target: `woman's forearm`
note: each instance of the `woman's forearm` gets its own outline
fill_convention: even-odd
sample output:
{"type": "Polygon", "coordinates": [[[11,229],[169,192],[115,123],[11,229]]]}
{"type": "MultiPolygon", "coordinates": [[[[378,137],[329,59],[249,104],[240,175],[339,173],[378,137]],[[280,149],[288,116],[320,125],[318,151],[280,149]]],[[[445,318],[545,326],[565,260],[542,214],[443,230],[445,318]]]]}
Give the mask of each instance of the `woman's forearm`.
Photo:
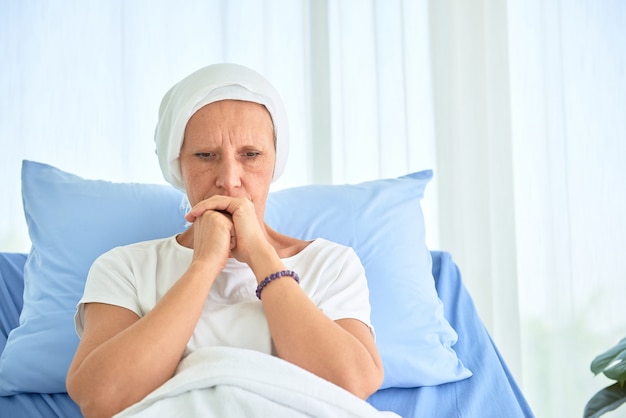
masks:
{"type": "Polygon", "coordinates": [[[263,291],[263,304],[275,347],[280,357],[340,386],[362,398],[366,398],[380,386],[383,376],[382,365],[368,328],[357,320],[343,320],[349,325],[345,327],[330,319],[314,305],[288,276],[275,281],[263,291]],[[349,332],[358,329],[359,324],[364,331],[349,332]],[[366,341],[371,337],[371,345],[366,341]]]}

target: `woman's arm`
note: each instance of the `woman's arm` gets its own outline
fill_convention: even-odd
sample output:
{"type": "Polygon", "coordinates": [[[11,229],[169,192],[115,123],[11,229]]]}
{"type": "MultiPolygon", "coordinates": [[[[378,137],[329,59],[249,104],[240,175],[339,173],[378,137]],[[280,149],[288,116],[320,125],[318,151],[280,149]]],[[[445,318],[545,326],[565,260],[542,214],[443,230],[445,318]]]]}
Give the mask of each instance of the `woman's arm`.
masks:
{"type": "Polygon", "coordinates": [[[124,308],[105,304],[91,303],[85,305],[84,320],[84,332],[67,376],[67,388],[70,395],[77,403],[86,417],[109,417],[144,398],[150,392],[172,377],[196,326],[211,287],[227,260],[230,243],[232,224],[229,218],[216,212],[208,212],[193,226],[199,231],[194,235],[203,241],[208,240],[212,245],[196,242],[192,263],[183,275],[157,303],[153,310],[140,319],[136,314],[124,308]]]}
{"type": "Polygon", "coordinates": [[[111,416],[140,400],[171,377],[174,373],[198,320],[211,283],[204,274],[209,269],[193,264],[186,273],[158,303],[153,310],[141,319],[134,313],[124,308],[106,304],[92,303],[85,305],[84,320],[84,332],[67,377],[67,390],[80,407],[85,417],[111,416]]]}
{"type": "MultiPolygon", "coordinates": [[[[306,295],[295,281],[287,276],[272,281],[262,290],[262,303],[276,350],[280,357],[340,386],[364,400],[379,388],[383,379],[383,366],[371,332],[368,326],[356,319],[344,319],[333,321],[324,314],[306,295]]],[[[251,266],[259,282],[268,275],[277,271],[283,270],[284,266],[276,254],[268,250],[268,255],[256,257],[251,266]]]]}

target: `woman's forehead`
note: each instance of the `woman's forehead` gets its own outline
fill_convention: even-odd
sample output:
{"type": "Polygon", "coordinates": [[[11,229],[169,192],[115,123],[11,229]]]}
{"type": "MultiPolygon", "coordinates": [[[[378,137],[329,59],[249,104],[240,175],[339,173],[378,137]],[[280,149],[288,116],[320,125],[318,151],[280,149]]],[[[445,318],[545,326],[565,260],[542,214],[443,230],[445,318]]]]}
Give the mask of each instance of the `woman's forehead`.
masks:
{"type": "Polygon", "coordinates": [[[249,141],[253,139],[257,142],[268,140],[273,144],[274,140],[273,126],[271,116],[267,109],[259,103],[235,100],[223,100],[205,105],[196,112],[190,119],[185,130],[185,139],[195,139],[199,140],[208,139],[216,135],[217,139],[227,132],[235,138],[249,141]]]}
{"type": "Polygon", "coordinates": [[[192,115],[187,124],[187,129],[191,126],[199,125],[205,128],[209,128],[237,127],[243,129],[250,127],[257,129],[264,125],[273,130],[273,125],[271,115],[264,105],[253,102],[234,100],[222,100],[205,105],[192,115]]]}
{"type": "Polygon", "coordinates": [[[245,120],[256,114],[265,116],[271,122],[271,115],[265,106],[259,103],[248,101],[229,99],[225,99],[209,103],[202,107],[191,116],[190,120],[199,115],[219,115],[220,117],[227,116],[235,116],[245,120]]]}

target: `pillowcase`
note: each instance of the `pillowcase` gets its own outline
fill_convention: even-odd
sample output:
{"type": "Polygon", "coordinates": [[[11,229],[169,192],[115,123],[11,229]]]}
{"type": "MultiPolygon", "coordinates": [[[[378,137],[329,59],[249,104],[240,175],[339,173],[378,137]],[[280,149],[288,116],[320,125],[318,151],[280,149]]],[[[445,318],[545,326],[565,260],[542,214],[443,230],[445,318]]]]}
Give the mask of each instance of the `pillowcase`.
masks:
{"type": "MultiPolygon", "coordinates": [[[[65,376],[78,342],[73,319],[76,304],[82,295],[89,266],[99,255],[116,246],[173,235],[183,230],[185,223],[180,203],[183,195],[170,186],[118,183],[84,179],[44,164],[24,160],[22,171],[22,188],[24,207],[32,248],[25,266],[24,304],[18,327],[12,330],[0,359],[0,395],[28,392],[52,393],[65,391],[65,376]]],[[[435,291],[430,254],[425,244],[424,223],[420,200],[433,172],[425,171],[394,179],[380,180],[355,185],[305,186],[270,193],[265,214],[267,223],[280,232],[305,239],[321,237],[351,246],[360,257],[367,273],[372,309],[372,320],[385,370],[385,379],[381,388],[435,385],[464,379],[472,374],[462,365],[452,347],[458,337],[443,315],[443,307],[435,291]]]]}

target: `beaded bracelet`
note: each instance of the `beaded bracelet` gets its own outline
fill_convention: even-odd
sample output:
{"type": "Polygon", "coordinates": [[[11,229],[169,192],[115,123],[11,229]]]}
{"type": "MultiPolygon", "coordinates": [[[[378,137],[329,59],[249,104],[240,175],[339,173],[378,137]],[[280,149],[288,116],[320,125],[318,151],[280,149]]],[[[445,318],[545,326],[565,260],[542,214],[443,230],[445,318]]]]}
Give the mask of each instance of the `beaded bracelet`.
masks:
{"type": "Polygon", "coordinates": [[[281,277],[288,276],[292,277],[299,284],[299,277],[294,271],[288,270],[284,270],[272,274],[268,276],[258,284],[256,291],[256,295],[259,300],[261,300],[261,293],[265,286],[273,280],[281,277]]]}

